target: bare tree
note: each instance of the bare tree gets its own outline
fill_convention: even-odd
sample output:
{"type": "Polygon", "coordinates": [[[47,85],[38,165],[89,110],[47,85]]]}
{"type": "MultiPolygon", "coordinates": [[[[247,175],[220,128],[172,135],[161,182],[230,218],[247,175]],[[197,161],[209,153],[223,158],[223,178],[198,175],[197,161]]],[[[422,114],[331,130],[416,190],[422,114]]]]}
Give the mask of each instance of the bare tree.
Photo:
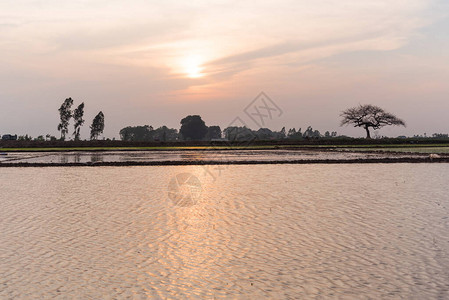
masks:
{"type": "Polygon", "coordinates": [[[370,127],[375,130],[388,125],[398,125],[406,126],[404,121],[392,114],[384,111],[382,108],[376,106],[370,105],[360,105],[357,107],[350,108],[342,112],[340,116],[342,117],[341,126],[351,124],[355,127],[363,127],[366,131],[367,137],[366,135],[367,140],[371,138],[369,129],[370,127]]]}

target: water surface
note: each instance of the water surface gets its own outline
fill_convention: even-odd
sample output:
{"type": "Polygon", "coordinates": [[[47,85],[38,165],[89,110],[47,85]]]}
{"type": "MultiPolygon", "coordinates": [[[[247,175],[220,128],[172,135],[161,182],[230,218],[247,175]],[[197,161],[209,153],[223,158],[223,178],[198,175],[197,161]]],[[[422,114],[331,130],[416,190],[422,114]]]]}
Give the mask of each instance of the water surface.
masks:
{"type": "Polygon", "coordinates": [[[126,297],[172,299],[191,297],[252,299],[257,298],[308,298],[315,297],[353,299],[375,298],[444,299],[449,298],[449,189],[447,183],[449,164],[430,164],[316,165],[297,165],[211,166],[209,170],[199,166],[145,167],[9,168],[0,170],[2,189],[0,196],[0,299],[30,299],[55,297],[70,298],[122,298],[126,297]],[[175,192],[169,183],[180,174],[190,174],[197,178],[200,185],[190,187],[198,191],[190,205],[180,206],[169,195],[179,195],[192,190],[181,186],[175,192]]]}
{"type": "Polygon", "coordinates": [[[64,164],[73,163],[77,164],[107,162],[105,163],[122,162],[196,162],[194,161],[231,162],[256,161],[261,162],[267,161],[276,162],[286,162],[298,160],[302,161],[321,160],[337,160],[341,161],[373,159],[378,160],[396,158],[427,158],[429,154],[416,154],[412,155],[407,153],[400,154],[396,153],[369,153],[362,151],[356,152],[352,149],[345,149],[325,150],[321,149],[305,150],[282,150],[278,149],[270,150],[266,149],[264,150],[188,150],[177,151],[173,150],[153,151],[102,151],[92,152],[88,151],[68,152],[11,152],[4,155],[0,156],[0,163],[18,163],[37,164],[41,163],[48,164],[64,164]]]}

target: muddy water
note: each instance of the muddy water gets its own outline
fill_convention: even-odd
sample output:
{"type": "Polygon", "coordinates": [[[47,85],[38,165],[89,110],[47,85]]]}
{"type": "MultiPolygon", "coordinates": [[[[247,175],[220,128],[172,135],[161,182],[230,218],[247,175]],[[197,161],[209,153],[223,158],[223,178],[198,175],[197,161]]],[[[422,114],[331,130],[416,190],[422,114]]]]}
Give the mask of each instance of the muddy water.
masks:
{"type": "Polygon", "coordinates": [[[313,165],[296,165],[214,166],[208,169],[198,166],[148,167],[10,168],[0,170],[0,298],[34,299],[39,298],[172,298],[310,298],[315,297],[352,299],[378,298],[445,299],[449,298],[449,188],[447,184],[449,164],[341,165],[313,165]]]}

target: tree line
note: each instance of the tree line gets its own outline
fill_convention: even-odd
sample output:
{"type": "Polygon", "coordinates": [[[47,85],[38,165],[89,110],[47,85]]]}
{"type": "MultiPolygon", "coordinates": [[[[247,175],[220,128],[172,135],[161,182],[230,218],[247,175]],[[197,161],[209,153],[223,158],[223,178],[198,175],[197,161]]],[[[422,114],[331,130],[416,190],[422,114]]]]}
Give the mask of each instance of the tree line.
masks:
{"type": "Polygon", "coordinates": [[[310,125],[303,133],[301,128],[298,129],[292,128],[287,131],[284,126],[280,131],[273,131],[267,128],[261,128],[257,130],[253,130],[244,126],[229,126],[223,130],[217,125],[211,126],[207,126],[199,115],[189,115],[180,121],[181,126],[179,130],[162,126],[156,129],[149,125],[137,126],[128,126],[120,130],[120,138],[124,141],[175,141],[179,140],[184,141],[206,141],[223,140],[232,141],[261,140],[299,139],[326,138],[337,137],[337,132],[331,132],[327,131],[322,135],[319,130],[314,130],[310,125]]]}
{"type": "MultiPolygon", "coordinates": [[[[337,132],[332,132],[326,131],[324,135],[310,126],[303,133],[301,129],[290,128],[287,133],[284,126],[279,132],[273,131],[267,128],[261,128],[256,131],[246,127],[231,126],[226,128],[222,131],[219,126],[212,126],[208,127],[199,115],[189,115],[181,120],[181,127],[178,134],[176,129],[169,129],[165,126],[159,128],[155,130],[149,125],[133,127],[129,126],[120,130],[120,136],[122,140],[129,141],[157,141],[192,140],[199,141],[204,140],[225,139],[229,141],[252,140],[256,139],[261,140],[298,139],[323,138],[333,138],[337,136],[337,132]]],[[[351,125],[365,129],[367,139],[371,139],[370,128],[376,130],[388,125],[406,126],[403,120],[377,106],[371,105],[359,105],[359,106],[346,109],[341,114],[341,126],[351,125]]]]}
{"type": "MultiPolygon", "coordinates": [[[[72,134],[77,142],[80,138],[80,130],[86,120],[83,119],[84,115],[84,102],[80,103],[72,112],[72,107],[74,102],[72,98],[66,98],[58,110],[60,117],[60,122],[57,127],[58,131],[61,133],[60,140],[65,140],[66,136],[69,132],[69,124],[71,119],[73,118],[74,124],[73,123],[74,130],[72,134]]],[[[101,110],[94,118],[90,127],[90,139],[95,141],[104,130],[104,115],[101,110]]]]}
{"type": "MultiPolygon", "coordinates": [[[[120,130],[120,138],[125,141],[207,141],[220,140],[237,141],[258,139],[259,140],[304,139],[333,138],[337,137],[337,131],[321,133],[309,126],[304,132],[300,129],[290,128],[287,132],[284,126],[280,131],[273,131],[267,128],[262,128],[255,130],[242,126],[229,126],[223,130],[218,126],[207,126],[199,115],[189,115],[180,121],[181,126],[179,130],[162,126],[156,129],[149,125],[139,126],[129,126],[120,130]]],[[[351,125],[365,129],[367,139],[371,139],[370,128],[375,130],[389,125],[402,126],[407,126],[403,120],[377,106],[371,105],[361,105],[341,111],[341,125],[351,125]]],[[[73,98],[66,98],[59,108],[60,122],[57,127],[61,134],[60,140],[65,140],[69,132],[69,123],[73,117],[73,134],[74,140],[80,140],[80,130],[84,123],[84,101],[73,110],[73,98]]],[[[94,118],[90,127],[90,139],[95,140],[104,132],[104,114],[100,111],[94,118]]],[[[21,140],[53,141],[57,138],[48,134],[45,137],[41,135],[34,139],[27,135],[17,137],[17,135],[6,134],[2,136],[2,140],[21,140]]],[[[449,139],[449,134],[439,133],[433,133],[432,138],[449,139]]],[[[431,138],[424,134],[424,136],[418,135],[412,136],[416,138],[431,138]]],[[[400,136],[397,138],[406,138],[406,136],[400,136]]]]}

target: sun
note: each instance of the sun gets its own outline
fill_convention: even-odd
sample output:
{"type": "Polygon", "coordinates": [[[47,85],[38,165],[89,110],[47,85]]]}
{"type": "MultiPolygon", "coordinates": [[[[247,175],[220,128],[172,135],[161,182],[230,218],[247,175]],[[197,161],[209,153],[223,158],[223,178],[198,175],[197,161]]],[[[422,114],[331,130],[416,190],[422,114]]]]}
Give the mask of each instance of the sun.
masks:
{"type": "Polygon", "coordinates": [[[202,72],[204,68],[201,66],[202,62],[202,61],[201,57],[193,55],[186,57],[183,61],[183,72],[190,78],[199,78],[204,76],[204,72],[203,74],[202,72]]]}

